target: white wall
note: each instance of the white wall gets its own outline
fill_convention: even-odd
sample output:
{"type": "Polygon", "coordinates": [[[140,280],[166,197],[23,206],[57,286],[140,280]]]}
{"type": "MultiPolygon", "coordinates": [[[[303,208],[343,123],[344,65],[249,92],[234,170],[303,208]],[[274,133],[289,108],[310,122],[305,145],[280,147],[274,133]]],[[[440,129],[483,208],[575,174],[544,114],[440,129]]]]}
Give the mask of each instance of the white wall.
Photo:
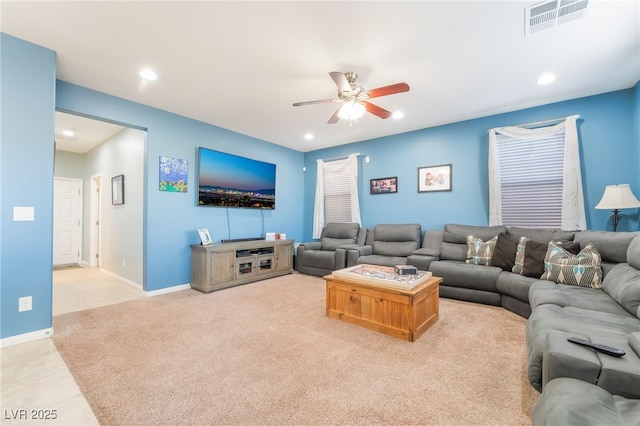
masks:
{"type": "MultiPolygon", "coordinates": [[[[126,128],[86,154],[85,175],[85,211],[90,212],[90,197],[88,193],[91,176],[102,173],[101,200],[102,205],[100,265],[102,269],[142,286],[143,282],[143,229],[144,181],[144,156],[146,133],[139,130],[126,128]],[[124,175],[124,205],[111,205],[111,178],[120,174],[124,175]]],[[[88,238],[89,233],[85,226],[86,247],[89,247],[88,238]]]]}

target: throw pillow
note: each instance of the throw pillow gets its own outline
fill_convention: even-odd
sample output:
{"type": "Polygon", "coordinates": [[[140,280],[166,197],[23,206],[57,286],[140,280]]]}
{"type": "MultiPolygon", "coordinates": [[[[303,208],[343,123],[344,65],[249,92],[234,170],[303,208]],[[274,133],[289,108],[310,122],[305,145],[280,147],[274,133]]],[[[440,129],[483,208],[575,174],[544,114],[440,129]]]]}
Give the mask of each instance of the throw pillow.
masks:
{"type": "Polygon", "coordinates": [[[512,240],[504,233],[500,233],[498,236],[491,259],[491,266],[499,267],[504,270],[511,272],[515,264],[515,260],[517,245],[517,241],[512,240]]]}
{"type": "Polygon", "coordinates": [[[540,279],[554,281],[557,283],[597,289],[602,288],[602,280],[601,257],[599,253],[592,243],[588,243],[576,256],[570,253],[558,243],[551,241],[548,247],[547,253],[545,257],[545,270],[540,279]]]}
{"type": "Polygon", "coordinates": [[[540,278],[544,271],[544,266],[545,258],[548,247],[548,243],[541,243],[536,241],[528,240],[525,244],[525,250],[522,275],[536,278],[540,278]]]}
{"type": "MultiPolygon", "coordinates": [[[[544,272],[545,259],[548,247],[548,243],[542,243],[530,240],[528,240],[525,245],[524,266],[522,274],[523,275],[539,279],[544,272]]],[[[556,244],[560,245],[571,254],[578,254],[580,250],[579,243],[569,242],[556,242],[556,244]]]]}
{"type": "Polygon", "coordinates": [[[524,268],[525,246],[528,238],[523,236],[519,239],[516,250],[516,255],[514,265],[512,272],[518,274],[522,274],[524,268]]]}
{"type": "Polygon", "coordinates": [[[466,263],[481,265],[489,265],[491,260],[492,254],[497,241],[497,236],[485,242],[482,240],[471,235],[467,236],[467,256],[466,263]]]}

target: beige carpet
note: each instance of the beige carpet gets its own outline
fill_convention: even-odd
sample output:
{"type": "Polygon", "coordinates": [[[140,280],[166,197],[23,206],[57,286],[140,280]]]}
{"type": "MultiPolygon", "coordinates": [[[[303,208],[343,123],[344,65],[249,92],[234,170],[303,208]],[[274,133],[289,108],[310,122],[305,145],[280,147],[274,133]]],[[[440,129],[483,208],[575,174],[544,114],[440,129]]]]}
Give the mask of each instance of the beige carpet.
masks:
{"type": "Polygon", "coordinates": [[[525,378],[525,319],[501,308],[444,299],[440,303],[440,320],[413,344],[326,317],[324,280],[296,274],[206,294],[190,290],[57,316],[54,320],[54,342],[102,425],[476,425],[530,425],[530,411],[538,395],[525,378]]]}

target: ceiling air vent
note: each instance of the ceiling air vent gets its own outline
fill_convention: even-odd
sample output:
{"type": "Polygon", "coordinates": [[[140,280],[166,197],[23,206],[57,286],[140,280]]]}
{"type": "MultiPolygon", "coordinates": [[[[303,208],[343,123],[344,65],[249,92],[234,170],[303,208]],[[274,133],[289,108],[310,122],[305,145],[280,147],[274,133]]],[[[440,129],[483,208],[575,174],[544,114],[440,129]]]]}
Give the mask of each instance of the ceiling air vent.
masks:
{"type": "Polygon", "coordinates": [[[525,9],[525,36],[529,35],[536,32],[547,29],[566,22],[583,17],[586,12],[588,4],[588,0],[553,0],[535,4],[525,9]]]}

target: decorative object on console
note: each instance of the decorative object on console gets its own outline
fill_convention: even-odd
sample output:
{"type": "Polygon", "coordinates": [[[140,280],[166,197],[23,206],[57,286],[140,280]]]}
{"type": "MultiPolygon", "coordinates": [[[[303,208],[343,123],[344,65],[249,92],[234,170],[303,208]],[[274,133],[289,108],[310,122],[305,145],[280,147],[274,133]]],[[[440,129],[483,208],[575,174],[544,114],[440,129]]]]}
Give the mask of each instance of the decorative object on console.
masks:
{"type": "Polygon", "coordinates": [[[427,192],[448,191],[452,190],[452,164],[445,164],[443,165],[431,166],[418,168],[418,192],[427,192]]]}
{"type": "Polygon", "coordinates": [[[606,186],[605,191],[599,203],[594,207],[597,209],[606,209],[613,210],[613,214],[611,215],[611,219],[613,226],[613,231],[616,232],[618,223],[619,223],[622,217],[619,213],[620,209],[636,208],[640,207],[640,201],[635,196],[631,190],[629,184],[620,184],[616,185],[610,185],[606,186]]]}
{"type": "Polygon", "coordinates": [[[398,188],[397,187],[397,177],[386,177],[384,178],[370,179],[370,193],[373,194],[396,193],[398,188]]]}
{"type": "Polygon", "coordinates": [[[178,192],[187,192],[188,186],[188,161],[184,159],[173,158],[166,156],[159,156],[159,191],[178,192]]]}
{"type": "Polygon", "coordinates": [[[201,242],[202,245],[207,245],[212,244],[212,240],[209,233],[208,229],[204,228],[199,228],[201,229],[197,229],[201,242]]]}
{"type": "Polygon", "coordinates": [[[124,204],[124,176],[123,174],[112,177],[112,205],[120,205],[124,204]]]}

